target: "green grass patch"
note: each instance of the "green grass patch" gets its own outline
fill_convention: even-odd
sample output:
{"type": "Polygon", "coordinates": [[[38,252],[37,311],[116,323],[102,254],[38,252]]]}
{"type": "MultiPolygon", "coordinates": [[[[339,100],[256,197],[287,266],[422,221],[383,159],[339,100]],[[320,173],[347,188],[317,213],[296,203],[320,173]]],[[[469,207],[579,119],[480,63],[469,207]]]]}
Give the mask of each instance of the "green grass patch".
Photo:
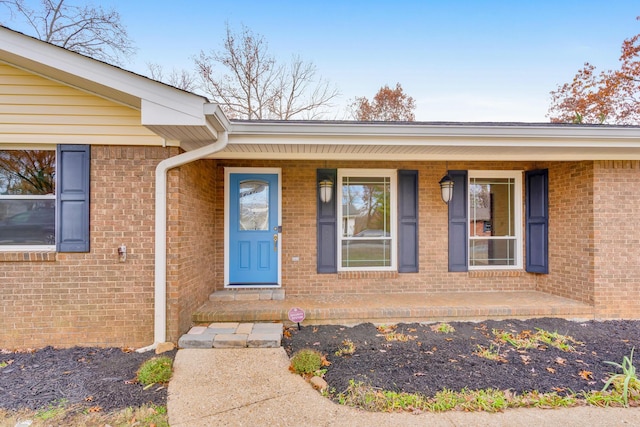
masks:
{"type": "MultiPolygon", "coordinates": [[[[511,408],[562,408],[586,405],[601,407],[620,407],[628,405],[621,390],[581,392],[577,393],[569,391],[563,395],[556,392],[544,393],[533,391],[522,394],[516,394],[509,391],[492,389],[455,391],[446,389],[439,391],[433,397],[428,397],[419,393],[408,393],[388,391],[373,387],[364,383],[351,380],[346,390],[341,393],[329,392],[328,396],[340,404],[375,412],[396,412],[401,411],[420,412],[470,411],[499,412],[511,408]]],[[[628,400],[640,405],[640,393],[630,393],[628,400]]]]}
{"type": "Polygon", "coordinates": [[[148,386],[158,383],[164,384],[169,382],[172,374],[172,368],[173,360],[165,356],[160,357],[154,357],[144,362],[139,369],[137,373],[137,380],[142,384],[148,386]]]}

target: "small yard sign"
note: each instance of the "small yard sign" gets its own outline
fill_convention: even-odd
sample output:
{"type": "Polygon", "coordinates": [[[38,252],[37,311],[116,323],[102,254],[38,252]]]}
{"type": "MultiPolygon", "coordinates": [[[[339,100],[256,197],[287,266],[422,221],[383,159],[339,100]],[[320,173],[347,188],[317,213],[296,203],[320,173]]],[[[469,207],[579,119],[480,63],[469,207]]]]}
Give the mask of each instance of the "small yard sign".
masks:
{"type": "Polygon", "coordinates": [[[300,308],[295,307],[290,309],[288,313],[288,317],[291,322],[299,324],[298,325],[298,329],[300,329],[300,322],[301,322],[305,319],[305,315],[304,311],[300,308]]]}

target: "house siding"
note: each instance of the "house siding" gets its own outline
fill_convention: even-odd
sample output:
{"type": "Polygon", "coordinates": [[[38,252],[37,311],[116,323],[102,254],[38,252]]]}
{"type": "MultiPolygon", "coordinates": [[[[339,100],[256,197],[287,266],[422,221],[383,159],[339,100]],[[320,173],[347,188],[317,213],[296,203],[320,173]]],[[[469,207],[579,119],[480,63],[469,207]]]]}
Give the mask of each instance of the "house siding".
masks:
{"type": "Polygon", "coordinates": [[[538,290],[556,295],[581,301],[590,304],[594,303],[594,177],[593,162],[562,162],[544,164],[549,170],[549,274],[538,276],[538,290]]]}
{"type": "Polygon", "coordinates": [[[0,299],[2,303],[0,315],[0,342],[4,348],[19,347],[90,345],[103,346],[143,346],[153,342],[154,302],[154,226],[155,168],[158,162],[178,152],[176,148],[121,147],[91,146],[91,196],[90,219],[91,253],[48,253],[40,255],[32,253],[0,252],[0,299]],[[117,248],[122,244],[127,246],[127,262],[119,262],[117,248]]]}
{"type": "Polygon", "coordinates": [[[598,316],[604,318],[640,318],[640,228],[637,223],[640,216],[640,161],[599,161],[594,163],[594,210],[593,253],[594,275],[593,279],[595,308],[598,316]]]}
{"type": "Polygon", "coordinates": [[[25,144],[88,144],[111,145],[163,145],[163,139],[140,125],[140,111],[7,65],[0,64],[0,113],[2,124],[0,128],[0,143],[16,147],[25,144]]]}
{"type": "Polygon", "coordinates": [[[218,180],[216,162],[209,160],[202,160],[179,167],[169,172],[168,188],[167,257],[167,339],[174,342],[192,326],[192,313],[206,301],[217,284],[220,289],[223,284],[223,268],[220,262],[216,263],[219,254],[224,252],[223,245],[217,237],[224,234],[223,221],[217,222],[215,212],[222,209],[222,195],[218,190],[218,180]]]}
{"type": "MultiPolygon", "coordinates": [[[[434,292],[443,291],[454,292],[498,290],[502,291],[533,290],[536,286],[536,276],[522,271],[508,271],[448,273],[447,243],[448,228],[447,217],[447,205],[442,202],[438,183],[446,169],[445,162],[351,162],[241,161],[220,160],[218,166],[245,167],[282,167],[283,204],[282,209],[282,284],[288,295],[310,294],[412,292],[434,292]],[[419,170],[419,262],[420,268],[417,273],[377,272],[341,272],[333,274],[318,274],[316,262],[317,249],[316,244],[316,180],[317,168],[383,168],[419,170]]],[[[498,169],[519,170],[532,169],[534,164],[519,162],[508,163],[486,162],[449,162],[449,169],[498,169]]],[[[219,210],[217,221],[223,222],[223,213],[219,210]]],[[[219,259],[219,268],[223,267],[223,260],[219,259]]]]}

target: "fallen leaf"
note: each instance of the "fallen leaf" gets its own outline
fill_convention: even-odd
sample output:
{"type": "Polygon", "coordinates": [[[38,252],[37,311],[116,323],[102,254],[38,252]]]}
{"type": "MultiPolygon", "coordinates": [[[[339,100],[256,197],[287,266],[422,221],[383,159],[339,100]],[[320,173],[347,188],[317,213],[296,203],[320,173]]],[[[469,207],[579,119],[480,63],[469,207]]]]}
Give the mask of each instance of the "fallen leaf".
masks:
{"type": "Polygon", "coordinates": [[[330,366],[331,364],[332,363],[325,358],[327,357],[323,355],[321,358],[321,365],[324,366],[330,366]]]}
{"type": "Polygon", "coordinates": [[[560,357],[556,357],[555,361],[557,364],[564,365],[566,364],[566,359],[564,359],[560,357]]]}
{"type": "Polygon", "coordinates": [[[88,396],[84,399],[86,402],[90,402],[93,401],[94,397],[92,396],[88,396]]]}
{"type": "Polygon", "coordinates": [[[89,407],[88,412],[94,413],[99,412],[103,409],[99,406],[94,406],[90,408],[89,407]]]}
{"type": "Polygon", "coordinates": [[[418,372],[414,373],[414,376],[425,376],[426,374],[422,372],[418,372]]]}
{"type": "Polygon", "coordinates": [[[565,388],[556,387],[552,387],[552,390],[556,392],[560,393],[565,391],[565,388]]]}
{"type": "Polygon", "coordinates": [[[631,340],[625,339],[623,339],[622,342],[627,343],[631,340]]]}
{"type": "Polygon", "coordinates": [[[455,359],[449,359],[449,362],[452,363],[456,363],[459,361],[455,359]]]}
{"type": "Polygon", "coordinates": [[[313,346],[319,346],[320,344],[320,342],[315,342],[314,341],[313,346]]]}
{"type": "Polygon", "coordinates": [[[520,357],[524,365],[528,365],[530,362],[531,357],[526,355],[520,355],[520,357]]]}
{"type": "Polygon", "coordinates": [[[408,328],[408,332],[415,332],[418,330],[415,328],[408,328]]]}
{"type": "Polygon", "coordinates": [[[581,370],[579,373],[579,375],[582,379],[587,380],[593,379],[592,374],[594,374],[590,371],[585,370],[581,370]]]}
{"type": "Polygon", "coordinates": [[[551,373],[555,373],[556,371],[555,369],[551,367],[547,367],[546,370],[551,373]]]}
{"type": "Polygon", "coordinates": [[[284,330],[283,335],[287,338],[291,338],[292,335],[290,331],[286,330],[284,330]]]}
{"type": "Polygon", "coordinates": [[[445,340],[449,342],[453,341],[453,338],[445,338],[445,340]]]}

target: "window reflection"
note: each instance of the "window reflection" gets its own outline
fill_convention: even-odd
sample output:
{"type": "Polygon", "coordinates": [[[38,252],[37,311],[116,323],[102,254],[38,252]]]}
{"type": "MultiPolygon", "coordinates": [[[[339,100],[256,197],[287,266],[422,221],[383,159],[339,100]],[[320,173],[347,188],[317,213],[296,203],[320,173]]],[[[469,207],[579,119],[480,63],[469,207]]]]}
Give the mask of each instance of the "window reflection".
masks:
{"type": "Polygon", "coordinates": [[[254,230],[264,231],[269,229],[269,183],[261,180],[247,180],[239,182],[239,229],[243,231],[254,230]]]}

